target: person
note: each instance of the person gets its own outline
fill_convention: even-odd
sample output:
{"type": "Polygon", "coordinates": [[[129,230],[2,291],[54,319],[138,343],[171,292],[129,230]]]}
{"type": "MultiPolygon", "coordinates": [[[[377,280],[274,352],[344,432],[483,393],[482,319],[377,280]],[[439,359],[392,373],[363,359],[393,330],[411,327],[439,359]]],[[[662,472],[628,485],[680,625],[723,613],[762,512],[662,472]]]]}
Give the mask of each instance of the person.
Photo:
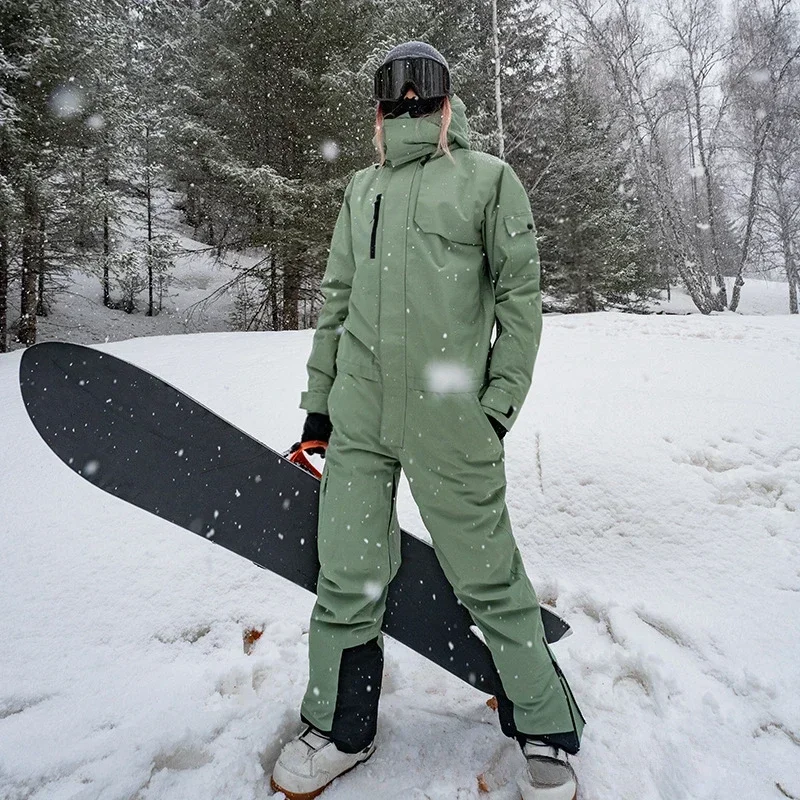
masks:
{"type": "Polygon", "coordinates": [[[505,499],[504,436],[513,427],[530,385],[542,327],[539,264],[534,225],[528,195],[510,166],[494,156],[471,149],[464,102],[451,90],[448,63],[439,51],[423,42],[408,42],[391,49],[375,74],[377,164],[356,172],[348,183],[333,234],[322,289],[324,298],[307,365],[308,385],[299,405],[308,412],[301,440],[328,442],[320,489],[318,536],[320,567],[317,598],[309,629],[309,679],[301,710],[302,731],[284,746],[272,772],[271,785],[292,800],[314,798],[336,778],[369,758],[374,752],[383,663],[382,621],[388,586],[399,565],[399,532],[394,504],[402,468],[447,579],[484,636],[500,676],[504,695],[498,697],[502,732],[518,740],[527,760],[518,785],[525,800],[575,800],[578,782],[566,755],[577,753],[584,721],[564,676],[545,642],[539,606],[514,540],[505,499]]]}

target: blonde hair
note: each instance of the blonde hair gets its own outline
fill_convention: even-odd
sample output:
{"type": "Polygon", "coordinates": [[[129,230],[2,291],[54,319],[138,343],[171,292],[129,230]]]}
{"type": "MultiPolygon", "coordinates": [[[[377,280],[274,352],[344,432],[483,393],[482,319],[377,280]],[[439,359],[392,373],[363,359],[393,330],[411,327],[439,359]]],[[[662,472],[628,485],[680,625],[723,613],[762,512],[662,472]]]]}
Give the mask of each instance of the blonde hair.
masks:
{"type": "MultiPolygon", "coordinates": [[[[436,153],[440,151],[444,153],[454,162],[448,143],[448,132],[452,117],[452,109],[449,97],[445,96],[441,108],[442,115],[441,118],[439,139],[436,153]]],[[[385,156],[383,130],[383,123],[384,117],[380,102],[378,102],[376,110],[374,143],[378,152],[380,166],[384,165],[385,161],[385,156]]]]}

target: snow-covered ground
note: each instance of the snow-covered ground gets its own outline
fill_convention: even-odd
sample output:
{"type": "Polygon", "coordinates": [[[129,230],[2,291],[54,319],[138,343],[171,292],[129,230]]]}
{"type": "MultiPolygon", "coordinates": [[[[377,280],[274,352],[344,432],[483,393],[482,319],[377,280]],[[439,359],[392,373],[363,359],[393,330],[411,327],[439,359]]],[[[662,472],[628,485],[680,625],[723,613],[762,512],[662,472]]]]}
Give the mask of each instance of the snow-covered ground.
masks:
{"type": "Polygon", "coordinates": [[[69,272],[65,289],[56,294],[49,316],[37,318],[38,341],[61,340],[82,343],[117,341],[139,336],[165,335],[179,333],[212,332],[229,330],[235,289],[223,289],[237,274],[228,261],[235,263],[242,260],[232,256],[226,260],[218,260],[212,248],[186,237],[178,237],[179,254],[170,273],[171,283],[165,294],[161,312],[152,317],[146,316],[147,299],[145,291],[137,299],[137,307],[142,309],[131,314],[119,309],[110,309],[103,306],[101,282],[95,275],[76,269],[69,272]]]}
{"type": "MultiPolygon", "coordinates": [[[[777,800],[800,797],[800,330],[791,316],[643,316],[604,314],[548,318],[532,393],[506,445],[509,501],[519,545],[540,596],[568,618],[576,633],[555,648],[588,721],[582,751],[574,761],[582,782],[581,800],[777,800]]],[[[268,773],[282,741],[294,733],[306,674],[306,631],[312,596],[195,536],[103,494],[72,473],[49,452],[27,420],[17,388],[18,353],[0,356],[0,610],[0,797],[9,800],[253,800],[270,796],[268,773]],[[265,628],[251,655],[243,652],[243,631],[265,628]]],[[[330,787],[325,800],[420,800],[517,799],[512,778],[522,763],[515,745],[504,738],[482,695],[389,640],[378,751],[371,761],[330,787]],[[479,793],[480,772],[491,792],[479,793]]],[[[256,437],[282,449],[297,438],[304,414],[297,407],[312,332],[308,332],[246,334],[223,333],[141,338],[100,346],[165,378],[256,437]]],[[[405,485],[399,501],[403,526],[425,535],[405,485]]]]}
{"type": "MultiPolygon", "coordinates": [[[[748,315],[789,314],[789,298],[788,285],[785,279],[769,279],[754,275],[746,277],[737,312],[748,315]]],[[[674,286],[671,291],[669,300],[666,296],[666,292],[662,292],[662,299],[651,304],[651,309],[656,312],[676,314],[694,314],[699,313],[687,291],[681,286],[674,286]]],[[[729,277],[726,281],[729,300],[734,286],[734,279],[729,277]]]]}

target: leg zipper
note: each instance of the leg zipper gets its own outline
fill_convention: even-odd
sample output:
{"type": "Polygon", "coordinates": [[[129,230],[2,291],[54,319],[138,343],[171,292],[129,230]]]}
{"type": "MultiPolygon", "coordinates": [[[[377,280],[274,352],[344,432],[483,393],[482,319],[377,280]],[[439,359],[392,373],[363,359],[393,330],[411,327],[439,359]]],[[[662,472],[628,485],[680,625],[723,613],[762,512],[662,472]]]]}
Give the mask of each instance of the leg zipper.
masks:
{"type": "Polygon", "coordinates": [[[573,728],[573,732],[577,733],[577,728],[573,711],[573,704],[585,725],[585,719],[577,704],[567,681],[560,666],[554,658],[545,639],[542,640],[546,648],[552,664],[561,684],[562,691],[565,697],[570,715],[573,728]]]}

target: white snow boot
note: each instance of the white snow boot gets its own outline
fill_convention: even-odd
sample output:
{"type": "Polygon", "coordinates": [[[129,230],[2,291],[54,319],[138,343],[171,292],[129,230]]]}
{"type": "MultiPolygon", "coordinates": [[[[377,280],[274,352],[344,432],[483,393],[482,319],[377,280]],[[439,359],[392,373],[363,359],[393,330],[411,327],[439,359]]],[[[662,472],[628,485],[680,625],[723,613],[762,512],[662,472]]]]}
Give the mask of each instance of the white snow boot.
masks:
{"type": "Polygon", "coordinates": [[[353,754],[345,753],[337,749],[336,745],[323,733],[308,725],[302,733],[285,745],[274,767],[271,779],[272,790],[283,792],[288,800],[311,800],[321,794],[333,780],[365,761],[372,755],[375,749],[374,742],[361,751],[353,754]]]}
{"type": "Polygon", "coordinates": [[[577,800],[577,779],[572,766],[568,763],[567,754],[557,748],[537,741],[530,740],[522,747],[527,763],[526,769],[517,781],[523,800],[577,800]]]}

